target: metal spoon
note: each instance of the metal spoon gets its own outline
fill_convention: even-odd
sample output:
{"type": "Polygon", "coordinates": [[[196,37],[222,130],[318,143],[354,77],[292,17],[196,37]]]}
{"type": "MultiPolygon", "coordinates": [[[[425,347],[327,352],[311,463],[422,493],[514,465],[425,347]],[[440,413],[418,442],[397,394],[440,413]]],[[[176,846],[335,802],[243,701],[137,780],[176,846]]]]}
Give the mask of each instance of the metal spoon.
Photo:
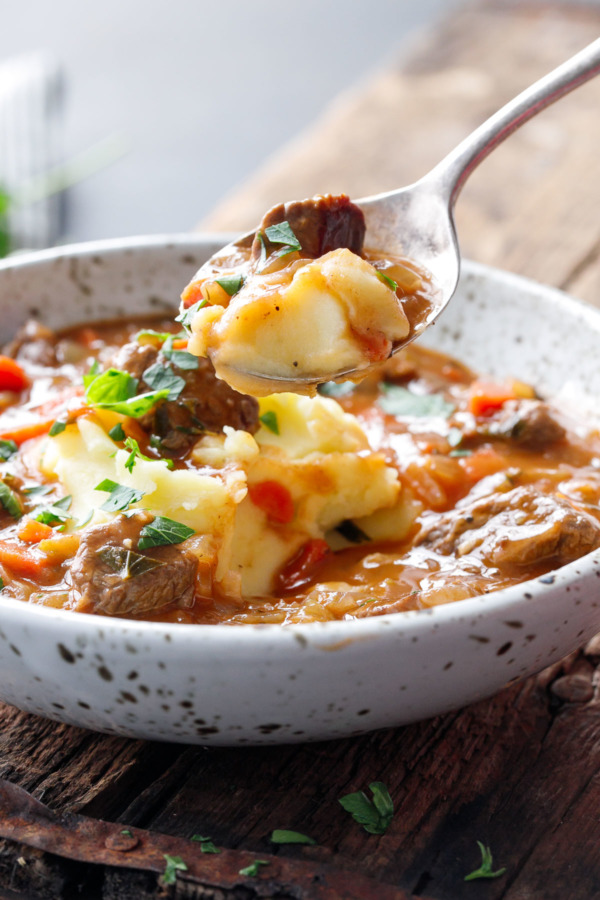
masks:
{"type": "MultiPolygon", "coordinates": [[[[432,170],[417,182],[401,189],[353,201],[365,212],[367,244],[385,254],[407,257],[429,272],[438,290],[437,299],[428,317],[412,330],[408,340],[394,347],[394,353],[416,337],[439,316],[455,292],[460,272],[460,256],[453,215],[455,202],[469,175],[490,152],[523,124],[570,91],[600,73],[600,38],[522,92],[488,119],[466,138],[432,170]]],[[[279,389],[287,389],[353,375],[349,370],[317,376],[295,378],[293,382],[255,372],[247,373],[252,379],[277,381],[279,389]]],[[[230,247],[233,252],[236,246],[247,246],[253,234],[242,237],[230,247]]]]}

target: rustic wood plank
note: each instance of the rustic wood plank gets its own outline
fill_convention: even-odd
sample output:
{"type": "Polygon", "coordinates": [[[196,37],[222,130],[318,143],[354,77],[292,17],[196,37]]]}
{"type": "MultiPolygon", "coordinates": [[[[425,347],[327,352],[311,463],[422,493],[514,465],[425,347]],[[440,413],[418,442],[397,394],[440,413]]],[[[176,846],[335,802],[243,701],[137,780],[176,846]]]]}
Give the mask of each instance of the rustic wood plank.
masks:
{"type": "MultiPolygon", "coordinates": [[[[310,129],[269,160],[244,186],[237,188],[200,224],[210,230],[242,230],[253,227],[267,208],[283,199],[298,198],[321,192],[345,191],[356,197],[396,188],[419,178],[473,128],[523,88],[597,37],[600,26],[599,7],[503,2],[459,11],[404,54],[396,70],[389,70],[337,100],[310,129]]],[[[600,221],[597,212],[600,195],[600,79],[594,80],[530,122],[491,155],[469,181],[457,205],[457,223],[463,255],[567,289],[590,302],[600,303],[600,221]]]]}

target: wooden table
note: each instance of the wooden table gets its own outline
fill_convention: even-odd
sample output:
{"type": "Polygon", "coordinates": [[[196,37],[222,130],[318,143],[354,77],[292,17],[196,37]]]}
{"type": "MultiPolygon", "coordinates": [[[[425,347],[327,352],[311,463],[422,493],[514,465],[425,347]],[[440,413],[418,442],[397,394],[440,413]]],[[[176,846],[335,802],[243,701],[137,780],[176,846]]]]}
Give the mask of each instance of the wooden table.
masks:
{"type": "MultiPolygon", "coordinates": [[[[430,898],[565,898],[587,900],[600,896],[600,640],[596,639],[577,654],[489,700],[431,721],[349,740],[293,747],[211,749],[117,739],[67,727],[0,706],[0,776],[32,793],[60,815],[54,822],[46,817],[33,828],[0,817],[0,834],[23,838],[0,844],[0,897],[140,899],[166,895],[190,898],[430,898]],[[368,835],[340,808],[338,797],[376,780],[386,783],[397,806],[393,823],[384,837],[368,835]],[[507,866],[504,877],[465,884],[463,877],[479,863],[478,839],[492,848],[497,866],[507,866]],[[319,846],[273,848],[266,837],[281,826],[314,835],[319,846]],[[183,856],[189,867],[170,888],[161,886],[154,870],[164,868],[164,853],[183,856]],[[59,825],[68,839],[54,855],[37,849],[59,825]],[[205,855],[189,838],[195,833],[211,836],[224,853],[205,855]],[[255,879],[236,874],[255,858],[270,860],[255,879]],[[104,827],[99,819],[121,824],[104,827]]],[[[422,174],[475,125],[518,90],[599,35],[600,7],[496,4],[467,9],[436,28],[369,83],[341,97],[317,124],[218,207],[204,224],[214,230],[252,227],[271,203],[325,190],[359,196],[405,184],[422,174]]],[[[464,254],[557,285],[592,303],[600,303],[600,81],[596,79],[529,124],[502,147],[474,174],[459,202],[457,219],[464,254]]],[[[17,809],[27,812],[26,797],[17,797],[17,809]]]]}

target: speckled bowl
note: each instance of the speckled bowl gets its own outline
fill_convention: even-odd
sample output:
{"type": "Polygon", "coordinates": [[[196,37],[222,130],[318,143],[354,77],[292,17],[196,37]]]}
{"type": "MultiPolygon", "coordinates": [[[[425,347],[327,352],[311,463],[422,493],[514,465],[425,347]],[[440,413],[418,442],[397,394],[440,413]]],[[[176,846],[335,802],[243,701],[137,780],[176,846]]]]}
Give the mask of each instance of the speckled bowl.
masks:
{"type": "MultiPolygon", "coordinates": [[[[273,625],[240,627],[165,625],[74,614],[2,599],[0,606],[0,698],[27,711],[88,728],[120,735],[208,744],[250,744],[303,741],[346,736],[431,716],[491,695],[512,680],[526,676],[555,661],[600,630],[600,551],[549,575],[487,596],[427,610],[367,619],[282,627],[273,625]]],[[[596,410],[600,386],[600,314],[558,292],[502,272],[466,264],[458,293],[441,320],[428,332],[426,343],[452,353],[480,371],[530,380],[548,395],[567,384],[596,410]]],[[[6,340],[31,312],[53,327],[125,313],[155,312],[174,307],[181,287],[223,238],[158,237],[97,243],[34,254],[0,264],[1,340],[6,340]]]]}

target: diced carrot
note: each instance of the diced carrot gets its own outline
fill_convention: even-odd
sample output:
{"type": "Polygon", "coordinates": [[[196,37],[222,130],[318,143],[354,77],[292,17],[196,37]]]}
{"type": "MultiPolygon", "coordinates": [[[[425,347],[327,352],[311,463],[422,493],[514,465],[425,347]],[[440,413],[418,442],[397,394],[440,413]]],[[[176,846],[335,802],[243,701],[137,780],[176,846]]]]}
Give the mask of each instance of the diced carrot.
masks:
{"type": "Polygon", "coordinates": [[[249,495],[252,502],[267,514],[269,519],[282,524],[286,524],[292,521],[294,516],[294,505],[292,497],[288,489],[278,482],[268,480],[249,485],[249,495]]]}
{"type": "Polygon", "coordinates": [[[304,544],[294,558],[290,560],[279,574],[277,578],[276,590],[289,591],[300,588],[314,577],[316,567],[331,551],[327,542],[321,539],[312,539],[304,544]]]}
{"type": "Polygon", "coordinates": [[[182,293],[181,296],[184,308],[188,308],[204,299],[202,292],[202,286],[205,279],[198,281],[193,281],[189,283],[182,293]]]}
{"type": "Polygon", "coordinates": [[[470,412],[477,416],[484,416],[489,415],[500,409],[509,400],[513,400],[517,398],[514,387],[510,385],[479,381],[475,381],[470,385],[469,394],[468,408],[470,412]]]}
{"type": "Polygon", "coordinates": [[[38,578],[49,565],[49,560],[45,555],[33,550],[24,548],[7,541],[0,541],[0,563],[8,568],[14,574],[33,579],[38,578]]]}
{"type": "Polygon", "coordinates": [[[29,517],[25,517],[20,521],[17,533],[19,539],[28,543],[39,543],[41,540],[49,538],[53,533],[53,529],[47,525],[36,521],[29,517]]]}
{"type": "Polygon", "coordinates": [[[11,430],[0,433],[0,439],[5,440],[12,440],[19,446],[25,442],[33,438],[39,437],[47,433],[55,420],[49,419],[17,427],[11,430]]]}
{"type": "Polygon", "coordinates": [[[99,338],[97,331],[87,326],[83,326],[85,327],[80,328],[77,334],[77,340],[81,343],[90,348],[99,338]]]}
{"type": "Polygon", "coordinates": [[[186,350],[188,346],[188,339],[175,339],[172,344],[173,350],[186,350]]]}
{"type": "Polygon", "coordinates": [[[22,367],[15,360],[8,356],[0,355],[0,390],[6,390],[19,392],[29,385],[29,381],[22,367]]]}
{"type": "Polygon", "coordinates": [[[459,459],[458,462],[470,481],[476,482],[485,477],[500,471],[506,467],[506,458],[504,457],[491,447],[484,446],[467,456],[459,459]]]}

